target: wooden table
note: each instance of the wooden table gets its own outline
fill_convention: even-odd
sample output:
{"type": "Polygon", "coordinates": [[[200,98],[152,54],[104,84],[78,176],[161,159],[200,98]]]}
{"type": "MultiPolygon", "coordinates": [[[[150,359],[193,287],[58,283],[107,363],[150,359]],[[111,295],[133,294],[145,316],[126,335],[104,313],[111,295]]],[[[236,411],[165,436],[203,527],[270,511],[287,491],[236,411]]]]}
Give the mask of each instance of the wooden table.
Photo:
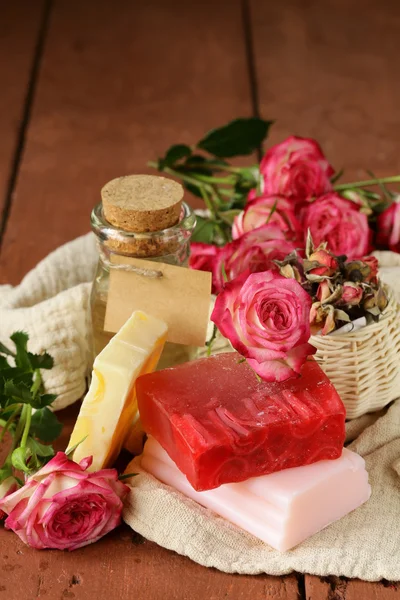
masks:
{"type": "MultiPolygon", "coordinates": [[[[158,156],[173,142],[193,143],[207,130],[235,117],[258,114],[278,120],[270,136],[273,143],[292,133],[317,137],[336,169],[346,166],[346,178],[362,178],[367,167],[382,176],[400,171],[400,139],[398,56],[398,32],[400,28],[400,6],[397,1],[333,0],[288,0],[281,2],[226,0],[149,0],[145,3],[123,0],[3,0],[0,5],[0,202],[2,245],[0,264],[2,282],[16,284],[48,251],[89,230],[89,211],[99,199],[99,189],[109,179],[125,173],[148,172],[145,162],[158,156]]],[[[0,598],[27,600],[34,598],[95,600],[105,598],[148,600],[260,599],[293,600],[394,600],[400,597],[400,584],[386,582],[370,584],[333,577],[322,578],[292,574],[282,578],[229,575],[205,568],[143,539],[124,526],[99,543],[73,553],[50,551],[38,552],[25,547],[14,534],[0,529],[0,598]]],[[[66,425],[61,447],[65,444],[76,412],[74,407],[61,415],[66,425]]]]}

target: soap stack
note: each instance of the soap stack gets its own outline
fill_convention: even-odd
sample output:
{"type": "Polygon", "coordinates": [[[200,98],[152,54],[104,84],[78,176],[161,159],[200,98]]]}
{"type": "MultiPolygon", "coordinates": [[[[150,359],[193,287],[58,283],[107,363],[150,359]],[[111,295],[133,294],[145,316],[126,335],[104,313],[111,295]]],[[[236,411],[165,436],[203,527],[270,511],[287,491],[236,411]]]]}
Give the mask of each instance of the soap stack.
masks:
{"type": "Polygon", "coordinates": [[[343,448],[345,432],[345,409],[334,387],[314,360],[305,362],[300,377],[281,383],[262,382],[237,353],[227,353],[202,359],[139,377],[136,383],[137,400],[142,424],[149,437],[141,457],[141,466],[161,481],[169,485],[280,551],[288,550],[367,501],[371,494],[364,462],[360,456],[343,448]]]}

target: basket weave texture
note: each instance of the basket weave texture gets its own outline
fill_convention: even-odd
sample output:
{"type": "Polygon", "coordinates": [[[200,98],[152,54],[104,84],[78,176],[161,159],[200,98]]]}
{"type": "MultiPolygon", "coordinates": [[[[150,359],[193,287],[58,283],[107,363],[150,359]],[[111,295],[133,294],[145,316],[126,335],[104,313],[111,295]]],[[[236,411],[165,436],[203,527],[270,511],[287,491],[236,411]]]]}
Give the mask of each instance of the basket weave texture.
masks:
{"type": "Polygon", "coordinates": [[[389,302],[387,307],[377,323],[371,324],[353,333],[333,336],[312,335],[309,342],[318,349],[314,357],[334,385],[346,408],[348,419],[356,418],[366,413],[379,410],[396,398],[400,397],[400,306],[392,294],[389,294],[389,302]]]}

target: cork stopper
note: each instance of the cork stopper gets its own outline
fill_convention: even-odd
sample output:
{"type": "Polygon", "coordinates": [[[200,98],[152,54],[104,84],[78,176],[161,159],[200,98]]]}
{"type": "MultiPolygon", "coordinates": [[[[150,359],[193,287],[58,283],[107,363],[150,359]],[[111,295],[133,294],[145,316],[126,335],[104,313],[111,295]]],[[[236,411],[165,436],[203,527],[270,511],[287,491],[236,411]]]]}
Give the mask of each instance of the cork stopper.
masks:
{"type": "Polygon", "coordinates": [[[104,216],[109,223],[128,232],[141,233],[159,231],[173,226],[179,221],[183,194],[183,188],[179,183],[161,176],[143,175],[130,175],[113,179],[102,188],[101,193],[104,216]]]}

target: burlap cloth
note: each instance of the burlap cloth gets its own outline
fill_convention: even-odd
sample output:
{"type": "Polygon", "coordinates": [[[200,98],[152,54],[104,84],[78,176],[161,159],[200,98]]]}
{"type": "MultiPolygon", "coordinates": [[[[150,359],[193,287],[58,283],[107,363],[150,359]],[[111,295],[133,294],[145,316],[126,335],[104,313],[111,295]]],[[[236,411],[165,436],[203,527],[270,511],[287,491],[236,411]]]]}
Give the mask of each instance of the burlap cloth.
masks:
{"type": "MultiPolygon", "coordinates": [[[[282,554],[161,483],[148,474],[141,472],[137,461],[127,469],[141,473],[132,480],[132,488],[124,514],[125,521],[145,537],[205,565],[229,572],[254,574],[263,572],[278,576],[294,571],[323,575],[357,577],[367,580],[400,580],[400,400],[378,414],[366,415],[347,424],[349,448],[364,456],[372,487],[372,496],[366,504],[292,550],[282,554]]],[[[57,408],[62,408],[79,399],[84,392],[92,361],[89,303],[91,282],[94,276],[97,258],[94,236],[88,234],[56,250],[34,268],[17,287],[0,285],[0,341],[6,344],[11,333],[19,329],[29,332],[31,349],[36,352],[47,349],[55,359],[55,368],[44,373],[47,391],[58,394],[57,408]]],[[[400,255],[379,252],[382,278],[400,295],[400,255]]]]}

